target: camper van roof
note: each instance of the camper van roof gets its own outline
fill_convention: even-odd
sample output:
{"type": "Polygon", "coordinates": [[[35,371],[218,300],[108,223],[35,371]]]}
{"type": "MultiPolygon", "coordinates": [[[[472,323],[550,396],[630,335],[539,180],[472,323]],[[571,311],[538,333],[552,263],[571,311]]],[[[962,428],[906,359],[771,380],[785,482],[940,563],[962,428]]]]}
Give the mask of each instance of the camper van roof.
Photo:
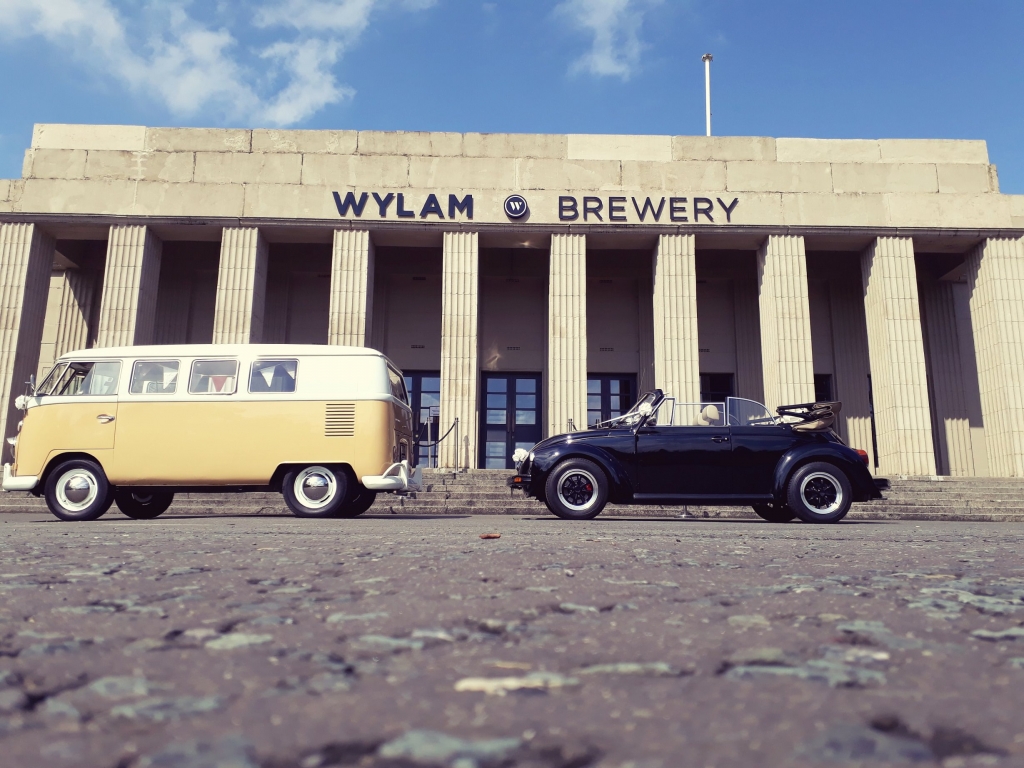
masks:
{"type": "Polygon", "coordinates": [[[177,345],[146,345],[96,348],[69,352],[60,356],[61,360],[74,360],[118,357],[122,358],[185,357],[221,357],[225,356],[268,357],[325,356],[368,356],[383,357],[382,353],[374,349],[363,347],[301,344],[181,344],[177,345]]]}

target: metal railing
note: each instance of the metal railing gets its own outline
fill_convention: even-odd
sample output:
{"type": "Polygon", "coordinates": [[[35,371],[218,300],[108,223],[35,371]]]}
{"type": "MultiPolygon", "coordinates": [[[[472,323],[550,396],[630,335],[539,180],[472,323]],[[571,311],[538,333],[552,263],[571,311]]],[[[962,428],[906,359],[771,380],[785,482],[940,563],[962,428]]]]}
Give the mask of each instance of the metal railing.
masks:
{"type": "MultiPolygon", "coordinates": [[[[431,468],[437,468],[438,460],[438,454],[436,450],[439,445],[454,432],[455,458],[455,472],[462,472],[459,454],[459,432],[460,420],[457,416],[444,435],[429,443],[430,432],[435,423],[432,418],[428,424],[428,442],[424,443],[419,443],[420,447],[427,446],[427,465],[431,468]],[[431,449],[435,450],[431,455],[431,449]]],[[[468,437],[466,437],[467,453],[468,451],[468,437]]],[[[468,467],[468,455],[465,465],[468,467]]]]}

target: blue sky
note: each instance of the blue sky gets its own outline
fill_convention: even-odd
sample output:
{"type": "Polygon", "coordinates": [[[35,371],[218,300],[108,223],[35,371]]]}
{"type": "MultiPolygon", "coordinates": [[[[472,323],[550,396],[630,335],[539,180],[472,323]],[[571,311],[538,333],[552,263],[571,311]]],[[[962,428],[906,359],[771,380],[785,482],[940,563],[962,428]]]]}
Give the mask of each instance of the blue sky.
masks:
{"type": "Polygon", "coordinates": [[[0,177],[17,177],[34,122],[475,131],[703,134],[703,52],[712,52],[715,134],[855,138],[986,138],[1004,192],[1024,193],[1024,3],[1019,0],[844,2],[765,0],[323,0],[0,0],[0,177]]]}

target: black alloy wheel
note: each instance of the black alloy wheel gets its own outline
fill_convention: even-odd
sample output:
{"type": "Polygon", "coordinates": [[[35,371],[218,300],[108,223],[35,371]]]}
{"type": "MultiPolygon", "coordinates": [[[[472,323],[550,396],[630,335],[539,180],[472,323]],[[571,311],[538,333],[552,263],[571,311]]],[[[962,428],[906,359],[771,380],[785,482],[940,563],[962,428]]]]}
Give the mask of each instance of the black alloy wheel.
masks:
{"type": "Polygon", "coordinates": [[[788,505],[802,521],[810,523],[836,523],[848,513],[852,503],[852,488],[848,479],[844,472],[834,465],[826,462],[813,462],[798,468],[790,478],[787,488],[787,499],[788,505]]]}
{"type": "Polygon", "coordinates": [[[119,488],[114,491],[114,502],[120,511],[129,518],[144,520],[155,519],[168,509],[173,501],[174,496],[173,492],[151,492],[135,491],[129,488],[119,488]]]}
{"type": "Polygon", "coordinates": [[[776,523],[784,523],[792,521],[798,516],[787,505],[780,505],[773,503],[754,504],[753,509],[756,514],[763,519],[769,522],[776,523]]]}
{"type": "Polygon", "coordinates": [[[548,507],[556,516],[565,519],[583,520],[595,518],[603,509],[608,500],[609,485],[604,471],[595,463],[586,459],[577,458],[563,461],[551,471],[545,485],[545,500],[548,507]]]}

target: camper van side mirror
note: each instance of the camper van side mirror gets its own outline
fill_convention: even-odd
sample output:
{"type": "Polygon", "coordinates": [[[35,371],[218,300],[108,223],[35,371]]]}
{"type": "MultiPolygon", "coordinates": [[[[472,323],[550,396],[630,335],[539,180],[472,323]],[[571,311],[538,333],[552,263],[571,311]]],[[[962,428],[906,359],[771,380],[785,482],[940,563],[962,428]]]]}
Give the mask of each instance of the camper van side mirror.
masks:
{"type": "Polygon", "coordinates": [[[35,395],[36,385],[36,379],[35,374],[30,374],[29,380],[26,383],[28,387],[28,395],[35,395]]]}

